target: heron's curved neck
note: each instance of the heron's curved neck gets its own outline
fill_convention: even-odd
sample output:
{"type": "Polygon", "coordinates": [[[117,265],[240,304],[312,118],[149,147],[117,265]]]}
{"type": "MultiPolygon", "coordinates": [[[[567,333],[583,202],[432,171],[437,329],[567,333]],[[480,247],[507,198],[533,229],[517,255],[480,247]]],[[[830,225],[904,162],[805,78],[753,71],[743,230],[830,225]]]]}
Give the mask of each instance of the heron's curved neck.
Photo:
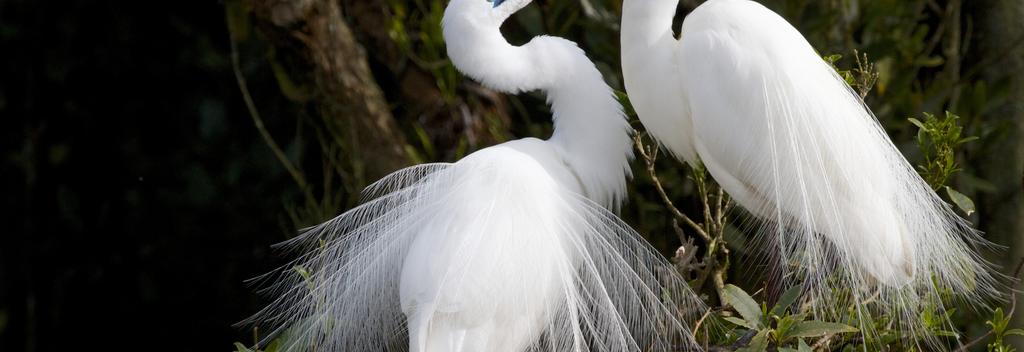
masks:
{"type": "Polygon", "coordinates": [[[544,36],[536,37],[524,46],[513,46],[503,37],[497,25],[483,23],[463,14],[445,14],[444,30],[449,56],[460,71],[493,89],[512,94],[526,91],[541,90],[545,92],[553,111],[554,131],[549,141],[560,153],[561,157],[579,179],[584,192],[589,198],[614,209],[624,197],[629,160],[632,156],[631,129],[612,90],[604,81],[602,75],[576,44],[560,38],[544,36]]]}
{"type": "Polygon", "coordinates": [[[632,94],[635,90],[647,90],[649,85],[635,84],[637,80],[644,81],[660,78],[664,79],[669,72],[661,72],[671,67],[673,43],[675,39],[672,32],[672,23],[679,0],[625,0],[623,4],[623,10],[620,39],[623,70],[627,91],[632,94]]]}
{"type": "Polygon", "coordinates": [[[625,181],[630,174],[629,163],[632,157],[632,130],[612,89],[604,82],[603,76],[576,45],[564,40],[547,43],[535,41],[531,45],[561,47],[537,49],[553,58],[546,72],[557,79],[547,91],[548,101],[552,108],[554,128],[550,141],[563,152],[563,157],[576,173],[588,197],[614,209],[625,199],[625,181]],[[556,63],[557,58],[567,59],[556,63]]]}
{"type": "Polygon", "coordinates": [[[624,0],[623,7],[621,38],[622,69],[624,85],[639,118],[649,133],[677,157],[692,163],[698,162],[691,132],[693,128],[689,114],[688,97],[681,82],[683,72],[677,55],[680,44],[673,35],[672,24],[679,0],[624,0]]]}
{"type": "Polygon", "coordinates": [[[473,79],[492,89],[513,94],[521,92],[542,89],[550,84],[550,79],[537,74],[531,53],[523,47],[517,47],[508,43],[502,35],[498,26],[480,22],[459,13],[451,14],[447,12],[444,18],[443,29],[449,57],[457,69],[473,79]]]}
{"type": "Polygon", "coordinates": [[[651,47],[666,40],[672,40],[672,23],[680,0],[624,0],[623,9],[621,35],[622,45],[626,53],[625,47],[629,46],[638,47],[636,46],[651,47]]]}

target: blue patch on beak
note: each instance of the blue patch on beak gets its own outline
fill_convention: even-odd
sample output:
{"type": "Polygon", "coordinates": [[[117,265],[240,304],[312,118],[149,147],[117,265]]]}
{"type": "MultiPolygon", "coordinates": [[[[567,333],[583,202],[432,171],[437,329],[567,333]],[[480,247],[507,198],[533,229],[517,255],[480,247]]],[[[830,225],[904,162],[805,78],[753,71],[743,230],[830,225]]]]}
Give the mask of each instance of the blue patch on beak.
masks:
{"type": "Polygon", "coordinates": [[[502,4],[505,0],[487,0],[490,1],[493,3],[493,8],[496,8],[502,4]]]}

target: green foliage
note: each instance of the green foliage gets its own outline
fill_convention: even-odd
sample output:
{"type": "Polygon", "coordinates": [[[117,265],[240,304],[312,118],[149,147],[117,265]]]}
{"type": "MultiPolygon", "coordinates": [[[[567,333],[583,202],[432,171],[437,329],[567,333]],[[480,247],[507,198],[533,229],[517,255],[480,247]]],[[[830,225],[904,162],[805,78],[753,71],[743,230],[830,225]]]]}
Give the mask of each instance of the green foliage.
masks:
{"type": "Polygon", "coordinates": [[[836,64],[843,56],[839,54],[834,54],[822,57],[844,80],[850,87],[857,91],[861,98],[865,98],[877,84],[881,74],[876,69],[875,64],[869,61],[867,54],[859,55],[855,50],[856,63],[857,67],[849,69],[843,69],[836,66],[836,64]]]}
{"type": "Polygon", "coordinates": [[[1012,352],[1016,349],[1004,342],[1005,338],[1009,336],[1024,336],[1024,329],[1014,328],[1009,328],[1010,321],[1012,317],[1005,316],[1001,308],[997,308],[993,313],[991,320],[986,321],[986,325],[991,327],[993,337],[993,341],[987,345],[987,352],[1012,352]]]}
{"type": "Polygon", "coordinates": [[[433,74],[437,86],[440,90],[444,99],[450,103],[457,99],[457,89],[461,83],[462,78],[447,57],[441,24],[444,11],[445,2],[438,0],[426,0],[404,1],[390,0],[389,3],[392,14],[388,35],[405,57],[422,67],[427,68],[433,74]]]}
{"type": "Polygon", "coordinates": [[[724,316],[724,320],[737,326],[757,332],[749,343],[737,351],[766,351],[770,346],[782,351],[805,351],[810,349],[806,339],[820,339],[821,343],[826,346],[829,339],[836,335],[860,332],[856,327],[840,323],[808,320],[809,312],[799,312],[799,307],[792,306],[800,297],[801,287],[793,287],[783,294],[777,303],[769,311],[766,304],[758,304],[756,300],[739,287],[730,284],[725,287],[725,301],[742,317],[724,316]]]}
{"type": "Polygon", "coordinates": [[[968,216],[972,215],[975,211],[975,205],[972,199],[948,186],[943,186],[947,194],[951,201],[968,216]]]}
{"type": "Polygon", "coordinates": [[[737,319],[734,317],[726,317],[726,320],[747,328],[756,330],[761,329],[766,326],[765,315],[760,305],[748,294],[739,287],[730,284],[726,286],[724,291],[725,295],[724,297],[725,303],[730,305],[743,319],[737,319]]]}
{"type": "Polygon", "coordinates": [[[243,343],[235,341],[233,345],[235,349],[233,352],[276,352],[280,350],[282,345],[286,342],[286,337],[283,336],[271,341],[264,346],[259,346],[259,342],[260,338],[258,329],[253,329],[253,336],[254,341],[252,347],[247,346],[243,343]]]}
{"type": "Polygon", "coordinates": [[[919,128],[916,140],[924,155],[924,161],[918,168],[928,184],[937,190],[943,186],[951,176],[961,170],[956,160],[956,151],[962,144],[978,139],[974,137],[962,137],[962,128],[958,122],[959,116],[947,111],[942,119],[932,114],[925,112],[923,121],[916,118],[908,118],[910,122],[919,128]]]}
{"type": "Polygon", "coordinates": [[[925,112],[923,121],[915,118],[907,119],[919,129],[916,139],[917,144],[923,155],[924,161],[918,167],[919,171],[928,184],[935,190],[943,190],[954,204],[968,216],[975,212],[975,205],[972,199],[946,184],[951,177],[961,170],[956,160],[957,152],[963,144],[977,140],[977,137],[962,137],[963,129],[958,122],[959,116],[947,111],[944,117],[940,118],[932,114],[925,112]]]}

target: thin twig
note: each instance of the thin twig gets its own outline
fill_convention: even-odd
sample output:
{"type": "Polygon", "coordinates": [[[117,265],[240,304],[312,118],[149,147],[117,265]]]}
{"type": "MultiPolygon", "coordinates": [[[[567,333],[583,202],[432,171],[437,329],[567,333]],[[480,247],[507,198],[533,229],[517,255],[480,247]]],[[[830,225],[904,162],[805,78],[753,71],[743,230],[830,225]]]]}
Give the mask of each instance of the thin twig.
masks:
{"type": "Polygon", "coordinates": [[[701,326],[705,320],[705,319],[709,317],[713,310],[712,308],[708,308],[704,315],[697,321],[693,329],[694,333],[699,332],[701,326]]]}
{"type": "Polygon", "coordinates": [[[644,160],[647,172],[651,179],[663,202],[673,215],[685,223],[701,236],[706,242],[710,243],[712,239],[702,226],[694,221],[678,209],[671,200],[660,181],[655,170],[655,165],[658,149],[645,146],[640,135],[638,133],[634,138],[635,145],[644,160]]]}
{"type": "Polygon", "coordinates": [[[867,53],[861,53],[855,49],[854,52],[857,68],[853,71],[857,73],[856,83],[858,92],[862,100],[866,98],[876,84],[879,79],[880,75],[877,71],[874,64],[869,61],[867,53]]]}
{"type": "Polygon", "coordinates": [[[703,211],[705,227],[705,231],[713,234],[717,234],[718,232],[716,228],[717,224],[713,220],[711,213],[711,207],[708,196],[708,192],[706,180],[706,175],[703,175],[700,180],[701,185],[700,186],[701,190],[700,194],[703,207],[703,211]]]}
{"type": "Polygon", "coordinates": [[[715,214],[715,223],[719,226],[718,230],[719,234],[724,234],[724,219],[725,213],[724,204],[724,198],[725,196],[724,189],[719,185],[716,199],[715,214]]]}
{"type": "Polygon", "coordinates": [[[306,196],[308,201],[313,201],[312,193],[304,176],[300,170],[289,160],[287,156],[267,130],[248,89],[246,81],[242,72],[240,62],[237,44],[233,33],[229,33],[229,38],[231,53],[232,68],[241,94],[255,126],[264,141],[278,160],[287,171],[306,196]]]}

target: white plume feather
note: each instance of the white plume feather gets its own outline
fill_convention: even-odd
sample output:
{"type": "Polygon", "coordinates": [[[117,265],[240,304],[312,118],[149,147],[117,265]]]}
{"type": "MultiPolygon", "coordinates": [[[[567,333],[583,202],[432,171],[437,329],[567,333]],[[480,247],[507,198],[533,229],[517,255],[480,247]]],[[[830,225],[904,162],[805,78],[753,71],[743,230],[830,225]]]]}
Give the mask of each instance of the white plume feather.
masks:
{"type": "Polygon", "coordinates": [[[283,329],[290,329],[286,350],[312,349],[334,351],[405,350],[403,334],[408,328],[412,351],[664,351],[695,346],[683,320],[703,311],[698,300],[666,261],[625,224],[601,206],[563,187],[529,151],[542,141],[524,140],[482,150],[455,164],[422,165],[397,172],[368,189],[379,196],[330,221],[310,229],[286,245],[307,254],[275,275],[274,292],[279,298],[255,318],[283,329]]]}
{"type": "Polygon", "coordinates": [[[749,0],[710,0],[686,17],[678,42],[667,27],[658,29],[648,27],[665,23],[664,10],[678,1],[627,0],[624,10],[623,57],[627,88],[642,121],[654,136],[676,154],[692,162],[702,162],[722,187],[751,213],[766,221],[762,235],[773,237],[773,249],[809,291],[807,298],[819,313],[842,317],[849,302],[857,308],[856,317],[864,330],[871,330],[866,318],[872,309],[892,313],[906,329],[929,340],[920,317],[927,304],[941,304],[938,292],[948,290],[973,304],[996,295],[996,284],[989,267],[975,252],[975,246],[986,243],[933,192],[895,147],[864,103],[791,25],[769,9],[749,0]],[[836,302],[837,292],[849,292],[848,302],[836,302]],[[669,77],[658,81],[643,81],[654,77],[669,77]]]}
{"type": "Polygon", "coordinates": [[[617,101],[595,67],[574,43],[554,37],[540,37],[519,48],[508,44],[500,34],[499,24],[530,1],[507,0],[496,6],[485,0],[453,0],[445,11],[444,28],[450,58],[461,71],[490,87],[512,93],[539,89],[548,93],[556,129],[550,141],[526,138],[478,151],[455,163],[421,165],[396,172],[367,188],[364,204],[310,230],[285,245],[302,254],[294,263],[264,278],[273,285],[267,292],[278,298],[251,321],[274,326],[275,335],[286,336],[284,350],[453,352],[596,351],[670,351],[699,349],[685,323],[704,311],[700,302],[671,265],[610,211],[622,201],[631,153],[630,129],[617,101]]]}

